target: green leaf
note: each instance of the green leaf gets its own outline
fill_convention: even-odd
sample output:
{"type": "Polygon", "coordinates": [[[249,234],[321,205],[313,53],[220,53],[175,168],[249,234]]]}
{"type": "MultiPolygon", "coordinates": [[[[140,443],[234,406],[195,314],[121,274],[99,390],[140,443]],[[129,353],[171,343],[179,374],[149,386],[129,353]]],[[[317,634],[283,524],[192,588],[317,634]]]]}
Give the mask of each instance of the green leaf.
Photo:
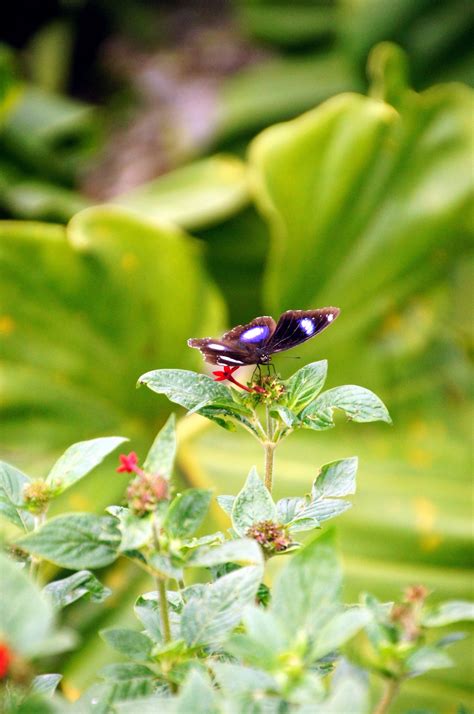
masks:
{"type": "Polygon", "coordinates": [[[196,669],[192,669],[185,681],[183,685],[175,705],[175,714],[198,714],[198,712],[209,714],[218,714],[221,710],[217,703],[217,696],[214,690],[208,675],[196,669]]]}
{"type": "Polygon", "coordinates": [[[33,516],[20,508],[24,504],[23,493],[24,487],[30,484],[28,477],[16,468],[4,462],[0,462],[0,514],[16,526],[25,530],[30,530],[33,526],[33,516]]]}
{"type": "Polygon", "coordinates": [[[219,505],[225,512],[227,515],[231,516],[233,506],[236,497],[232,495],[219,495],[216,499],[219,505]]]}
{"type": "Polygon", "coordinates": [[[232,394],[232,390],[221,383],[215,381],[208,376],[187,370],[169,369],[161,369],[145,373],[139,379],[139,384],[144,384],[150,389],[155,392],[166,395],[169,400],[182,406],[189,410],[198,411],[204,407],[223,407],[232,411],[250,414],[249,410],[234,400],[232,394]]]}
{"type": "Polygon", "coordinates": [[[46,559],[62,567],[72,569],[95,568],[103,567],[113,562],[117,557],[120,544],[120,535],[116,523],[116,519],[110,516],[101,516],[84,513],[75,513],[53,518],[39,529],[17,541],[20,547],[32,554],[46,559]]]}
{"type": "Polygon", "coordinates": [[[47,594],[52,600],[54,607],[59,609],[63,608],[79,599],[84,597],[89,600],[96,603],[102,602],[111,595],[111,590],[103,585],[89,570],[83,570],[75,573],[69,577],[51,582],[44,587],[43,592],[47,594]]]}
{"type": "Polygon", "coordinates": [[[254,466],[250,471],[244,486],[235,499],[232,510],[232,525],[235,531],[241,536],[245,536],[249,528],[256,523],[267,520],[276,520],[276,507],[269,492],[258,475],[254,466]]]}
{"type": "Polygon", "coordinates": [[[458,622],[474,620],[474,603],[468,601],[453,600],[441,604],[424,612],[422,619],[422,625],[426,627],[440,627],[458,622]]]}
{"type": "Polygon", "coordinates": [[[255,540],[248,538],[230,540],[213,547],[202,547],[192,553],[192,555],[187,562],[187,566],[210,567],[224,563],[237,563],[241,565],[259,565],[263,567],[263,557],[262,552],[258,544],[255,540]]]}
{"type": "Polygon", "coordinates": [[[133,660],[145,660],[149,659],[152,650],[153,644],[149,637],[139,632],[132,630],[119,628],[115,629],[111,629],[100,630],[100,635],[109,646],[133,660]]]}
{"type": "Polygon", "coordinates": [[[144,470],[154,474],[159,474],[169,479],[171,479],[176,452],[176,419],[174,414],[171,414],[167,421],[156,437],[144,463],[144,470]]]}
{"type": "Polygon", "coordinates": [[[284,424],[290,428],[294,428],[300,424],[300,420],[297,415],[288,408],[282,405],[276,405],[270,407],[270,415],[276,417],[280,417],[284,424]]]}
{"type": "Polygon", "coordinates": [[[2,587],[0,591],[0,631],[5,642],[17,653],[26,657],[42,653],[42,648],[46,640],[53,634],[53,630],[55,617],[52,605],[39,589],[19,566],[0,552],[0,568],[2,575],[2,587]]]}
{"type": "Polygon", "coordinates": [[[326,380],[327,372],[327,360],[320,360],[322,361],[313,362],[298,370],[290,379],[285,382],[286,390],[286,402],[289,409],[298,414],[315,399],[323,387],[326,380]]]}
{"type": "Polygon", "coordinates": [[[137,714],[138,711],[141,714],[165,714],[176,714],[175,707],[175,700],[168,697],[151,696],[146,698],[139,698],[128,701],[118,702],[114,705],[114,710],[119,714],[137,714]]]}
{"type": "Polygon", "coordinates": [[[337,614],[322,627],[318,633],[311,650],[311,656],[317,660],[336,650],[344,644],[369,622],[372,616],[368,609],[361,607],[351,607],[337,614]]]}
{"type": "Polygon", "coordinates": [[[312,421],[318,424],[320,418],[324,420],[330,415],[331,425],[333,425],[332,416],[335,408],[344,411],[348,418],[356,422],[362,422],[383,421],[391,424],[391,419],[383,402],[370,390],[354,385],[345,385],[324,392],[304,410],[301,416],[304,423],[308,428],[312,428],[312,421]]]}
{"type": "MultiPolygon", "coordinates": [[[[71,442],[86,440],[92,435],[127,434],[142,451],[156,436],[157,427],[169,414],[169,402],[133,387],[138,376],[149,369],[171,365],[190,369],[199,364],[200,356],[185,343],[190,335],[219,334],[224,328],[224,304],[205,268],[201,245],[178,228],[151,223],[118,207],[96,206],[76,214],[66,229],[61,226],[28,222],[1,221],[0,228],[0,301],[2,313],[15,328],[2,336],[0,453],[13,453],[24,448],[25,433],[29,434],[28,460],[32,463],[52,463],[71,442]],[[169,317],[179,302],[180,308],[173,317],[171,334],[169,317]],[[6,419],[15,411],[16,419],[6,419]]],[[[78,485],[85,510],[101,510],[123,497],[124,476],[111,477],[101,465],[78,485]]],[[[70,500],[78,496],[69,489],[53,506],[58,513],[72,510],[70,500]]]]}
{"type": "MultiPolygon", "coordinates": [[[[159,595],[155,590],[141,595],[137,600],[134,607],[135,614],[143,625],[149,637],[155,642],[161,644],[163,642],[159,595]]],[[[179,625],[180,619],[179,615],[183,606],[183,601],[180,595],[174,591],[167,591],[167,597],[169,608],[169,615],[172,634],[174,638],[178,639],[179,635],[179,625]]]]}
{"type": "Polygon", "coordinates": [[[221,642],[226,636],[240,621],[243,609],[254,600],[262,577],[262,567],[248,566],[221,577],[215,582],[205,586],[201,596],[194,597],[186,604],[182,614],[181,623],[182,636],[188,646],[211,645],[221,642]]]}
{"type": "Polygon", "coordinates": [[[161,553],[152,553],[147,559],[149,564],[157,573],[166,578],[172,578],[176,580],[181,580],[183,577],[183,570],[181,561],[176,562],[175,558],[161,553]]]}
{"type": "Polygon", "coordinates": [[[338,607],[342,578],[333,543],[332,533],[328,533],[312,541],[295,553],[276,578],[272,596],[272,611],[288,633],[294,636],[299,632],[303,632],[310,636],[316,636],[321,628],[335,612],[338,607]]]}
{"type": "Polygon", "coordinates": [[[298,512],[306,506],[307,502],[305,498],[297,497],[290,497],[288,498],[284,498],[279,500],[276,505],[277,519],[281,524],[286,524],[296,519],[298,512]]]}
{"type": "Polygon", "coordinates": [[[142,547],[150,541],[152,537],[152,515],[149,514],[143,517],[138,517],[129,508],[118,506],[110,506],[107,510],[111,515],[118,519],[118,527],[122,535],[119,549],[121,552],[134,550],[142,547]]]}
{"type": "Polygon", "coordinates": [[[63,674],[44,674],[37,676],[33,679],[31,687],[32,691],[36,693],[41,694],[48,697],[53,695],[58,685],[62,678],[63,674]]]}
{"type": "Polygon", "coordinates": [[[106,679],[117,680],[125,680],[138,678],[142,679],[155,677],[155,674],[150,669],[143,665],[134,663],[113,663],[105,666],[100,672],[100,676],[106,679]]]}
{"type": "Polygon", "coordinates": [[[406,659],[405,666],[412,676],[418,676],[432,669],[440,669],[453,666],[453,661],[447,654],[437,647],[424,646],[417,650],[406,659]]]}
{"type": "Polygon", "coordinates": [[[246,694],[260,692],[267,690],[273,691],[278,688],[275,679],[263,670],[232,663],[216,661],[212,663],[212,669],[219,685],[226,695],[240,698],[246,694]]]}
{"type": "Polygon", "coordinates": [[[211,490],[197,489],[188,489],[182,493],[177,495],[173,500],[166,514],[163,526],[172,537],[181,538],[190,538],[198,528],[202,522],[208,510],[212,494],[211,490]]]}
{"type": "Polygon", "coordinates": [[[160,226],[165,221],[191,230],[223,219],[242,208],[248,200],[248,190],[244,163],[234,156],[220,154],[196,161],[174,170],[125,194],[114,197],[113,203],[126,207],[150,219],[156,220],[160,226]]]}
{"type": "Polygon", "coordinates": [[[46,483],[52,486],[57,486],[59,493],[67,489],[101,463],[105,457],[121,444],[129,440],[123,437],[104,437],[76,443],[69,447],[53,466],[46,479],[46,483]]]}
{"type": "MultiPolygon", "coordinates": [[[[343,712],[351,712],[351,714],[368,714],[370,710],[369,685],[367,674],[362,670],[352,666],[344,660],[341,665],[337,668],[331,683],[331,690],[327,699],[319,705],[320,714],[340,714],[343,712]]],[[[310,712],[305,710],[304,714],[310,714],[310,712]]]]}
{"type": "Polygon", "coordinates": [[[343,500],[327,498],[317,498],[308,503],[297,515],[290,525],[291,530],[304,530],[303,525],[309,525],[313,522],[312,528],[324,521],[328,520],[341,514],[353,506],[351,503],[343,500]]]}
{"type": "Polygon", "coordinates": [[[322,466],[314,483],[312,491],[313,498],[336,496],[334,497],[343,496],[355,493],[356,487],[355,479],[358,466],[358,457],[352,457],[331,462],[322,466]]]}

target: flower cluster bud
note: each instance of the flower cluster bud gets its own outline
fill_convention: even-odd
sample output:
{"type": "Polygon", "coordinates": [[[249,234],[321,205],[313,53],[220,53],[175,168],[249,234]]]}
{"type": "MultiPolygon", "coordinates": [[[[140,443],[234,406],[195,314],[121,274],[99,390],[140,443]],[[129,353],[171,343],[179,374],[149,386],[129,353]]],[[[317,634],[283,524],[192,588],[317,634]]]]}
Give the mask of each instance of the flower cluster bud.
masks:
{"type": "Polygon", "coordinates": [[[257,392],[258,400],[261,403],[271,404],[278,401],[285,392],[285,388],[281,380],[276,375],[268,375],[262,377],[256,382],[249,385],[257,392]]]}
{"type": "Polygon", "coordinates": [[[169,487],[167,479],[159,474],[151,474],[144,472],[140,472],[130,483],[126,492],[126,497],[129,507],[136,515],[141,516],[154,511],[159,502],[168,499],[169,495],[169,487]]]}
{"type": "Polygon", "coordinates": [[[23,492],[24,507],[33,514],[38,515],[46,512],[50,501],[54,494],[54,489],[42,479],[41,479],[30,482],[32,483],[26,485],[23,492]]]}
{"type": "Polygon", "coordinates": [[[268,552],[280,552],[287,549],[291,541],[284,527],[281,525],[270,520],[266,520],[255,524],[248,529],[246,535],[255,540],[268,552]]]}

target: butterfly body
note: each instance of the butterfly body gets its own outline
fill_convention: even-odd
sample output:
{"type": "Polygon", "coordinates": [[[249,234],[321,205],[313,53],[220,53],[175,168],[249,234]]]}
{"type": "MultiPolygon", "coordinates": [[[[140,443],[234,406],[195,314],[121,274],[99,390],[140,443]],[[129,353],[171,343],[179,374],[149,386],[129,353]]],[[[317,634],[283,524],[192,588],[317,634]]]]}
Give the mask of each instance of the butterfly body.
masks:
{"type": "Polygon", "coordinates": [[[192,338],[188,341],[188,345],[200,350],[206,362],[218,365],[240,366],[253,364],[262,365],[271,363],[272,354],[293,348],[313,337],[329,326],[334,319],[339,315],[339,309],[334,307],[326,307],[315,310],[291,310],[283,313],[277,322],[270,316],[257,317],[248,324],[237,326],[223,335],[221,339],[207,338],[192,338]]]}

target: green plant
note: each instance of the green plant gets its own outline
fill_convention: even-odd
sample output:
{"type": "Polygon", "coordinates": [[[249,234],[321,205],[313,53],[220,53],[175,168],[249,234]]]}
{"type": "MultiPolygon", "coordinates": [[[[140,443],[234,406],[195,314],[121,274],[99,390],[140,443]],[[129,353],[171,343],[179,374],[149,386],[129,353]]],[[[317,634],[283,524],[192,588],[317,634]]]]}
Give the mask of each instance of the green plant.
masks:
{"type": "Polygon", "coordinates": [[[436,627],[473,618],[473,608],[468,602],[447,602],[433,609],[426,605],[427,589],[418,585],[408,590],[402,604],[384,603],[366,594],[357,605],[344,606],[341,597],[342,576],[331,530],[302,544],[298,534],[319,530],[324,522],[343,513],[351,504],[344,498],[354,493],[358,459],[352,456],[322,465],[308,495],[273,500],[274,454],[281,441],[296,430],[324,431],[334,427],[334,410],[343,411],[353,422],[391,421],[383,402],[368,389],[352,385],[322,391],[328,364],[323,360],[306,365],[287,380],[268,374],[242,385],[229,369],[215,372],[215,379],[186,370],[157,370],[144,374],[138,382],[227,429],[244,428],[264,447],[264,481],[253,466],[239,494],[218,497],[219,504],[232,521],[230,531],[201,534],[213,492],[192,488],[177,492],[173,477],[176,442],[174,416],[170,417],[155,439],[141,467],[136,452],[121,455],[118,472],[131,474],[123,505],[108,506],[106,515],[71,513],[48,518],[50,502],[84,476],[124,441],[119,437],[105,437],[75,444],[58,460],[45,480],[33,480],[5,463],[0,468],[0,513],[24,535],[11,537],[11,559],[5,560],[8,584],[3,603],[3,705],[8,713],[39,705],[44,712],[95,711],[120,714],[140,710],[204,714],[208,712],[320,712],[349,711],[362,714],[370,710],[369,673],[383,678],[386,686],[373,712],[386,713],[404,680],[452,663],[443,650],[460,635],[435,639],[436,627]],[[74,645],[70,637],[50,634],[58,611],[84,596],[99,604],[112,593],[91,573],[122,557],[133,561],[149,575],[155,587],[138,598],[134,610],[142,629],[108,628],[99,634],[123,659],[107,666],[100,674],[102,680],[71,706],[54,692],[61,675],[34,676],[37,657],[74,645]],[[74,572],[39,589],[45,561],[74,572]],[[266,580],[271,558],[288,557],[271,588],[266,580]],[[233,382],[237,389],[226,386],[223,381],[233,382]],[[40,604],[36,613],[32,598],[40,604]]]}

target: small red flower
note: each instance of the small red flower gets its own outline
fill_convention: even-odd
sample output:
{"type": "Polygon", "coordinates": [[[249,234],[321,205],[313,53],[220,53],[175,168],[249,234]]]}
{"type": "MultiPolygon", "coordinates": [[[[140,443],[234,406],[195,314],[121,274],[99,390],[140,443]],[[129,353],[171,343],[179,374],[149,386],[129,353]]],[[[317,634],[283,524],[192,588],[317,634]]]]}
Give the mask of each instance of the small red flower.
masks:
{"type": "Polygon", "coordinates": [[[3,679],[7,676],[12,657],[11,652],[7,645],[3,643],[0,643],[0,679],[3,679]]]}
{"type": "Polygon", "coordinates": [[[235,385],[241,389],[251,393],[251,392],[255,392],[264,393],[266,391],[257,386],[254,386],[250,388],[237,381],[233,376],[234,372],[240,368],[240,364],[239,366],[230,367],[226,365],[222,370],[213,371],[214,381],[228,381],[235,385]]]}
{"type": "MultiPolygon", "coordinates": [[[[239,366],[231,367],[225,365],[223,371],[219,370],[212,372],[215,381],[225,381],[229,379],[235,371],[239,369],[239,366]]],[[[229,380],[232,381],[234,380],[229,380]]]]}
{"type": "Polygon", "coordinates": [[[136,472],[138,465],[138,457],[135,452],[131,452],[131,453],[127,455],[121,454],[119,457],[121,464],[116,470],[119,473],[129,473],[136,472]]]}

